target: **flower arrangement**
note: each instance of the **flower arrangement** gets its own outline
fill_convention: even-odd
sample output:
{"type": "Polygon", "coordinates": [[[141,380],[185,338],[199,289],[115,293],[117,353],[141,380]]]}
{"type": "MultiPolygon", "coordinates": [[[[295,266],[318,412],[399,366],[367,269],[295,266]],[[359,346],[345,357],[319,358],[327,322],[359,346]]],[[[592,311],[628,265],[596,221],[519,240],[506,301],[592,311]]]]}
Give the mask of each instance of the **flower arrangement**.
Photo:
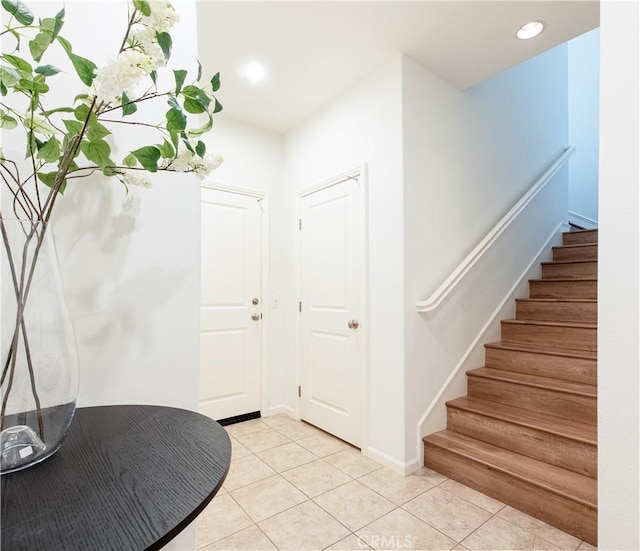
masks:
{"type": "MultiPolygon", "coordinates": [[[[201,137],[212,129],[213,116],[223,109],[215,94],[220,88],[219,72],[203,84],[201,63],[190,79],[187,69],[173,69],[169,89],[160,89],[159,71],[167,68],[173,44],[170,32],[179,18],[173,6],[165,1],[133,0],[128,5],[128,18],[119,48],[102,66],[81,55],[64,36],[65,10],[61,10],[53,17],[36,18],[28,6],[20,0],[0,0],[1,7],[8,15],[7,22],[0,31],[3,41],[0,68],[0,129],[11,132],[12,151],[23,147],[24,156],[9,158],[0,148],[0,172],[5,203],[0,203],[3,304],[2,358],[0,383],[2,394],[0,418],[2,469],[22,468],[25,453],[37,455],[34,449],[40,446],[43,454],[55,452],[56,443],[48,443],[47,424],[41,400],[26,314],[37,268],[48,233],[46,229],[57,201],[73,180],[101,173],[104,177],[117,180],[125,186],[152,187],[151,175],[160,171],[192,172],[203,179],[223,161],[220,157],[208,155],[201,137]],[[22,369],[23,390],[28,387],[28,402],[38,420],[32,424],[31,444],[20,447],[16,442],[27,434],[4,431],[14,397],[22,369]],[[147,144],[127,152],[122,159],[115,158],[110,136],[117,125],[130,125],[147,144]],[[79,80],[78,87],[64,100],[59,99],[71,88],[67,82],[55,89],[60,68],[45,61],[52,48],[59,48],[74,69],[70,73],[79,80]],[[144,106],[151,102],[165,102],[166,111],[161,121],[144,121],[144,106]],[[9,218],[20,219],[20,246],[11,241],[9,218]],[[6,290],[16,299],[4,302],[6,290]]],[[[59,431],[64,436],[68,424],[59,431]]]]}
{"type": "Polygon", "coordinates": [[[20,170],[20,163],[5,157],[0,150],[0,172],[4,184],[13,198],[13,211],[16,217],[48,221],[58,195],[63,194],[70,179],[87,177],[98,170],[107,177],[116,178],[125,185],[151,187],[149,174],[159,171],[193,172],[203,178],[222,162],[222,158],[208,156],[201,136],[212,129],[213,115],[223,109],[215,94],[220,89],[220,74],[214,75],[205,86],[201,85],[201,65],[193,82],[187,84],[188,71],[181,69],[173,70],[173,89],[158,91],[158,70],[166,67],[171,55],[172,39],[169,31],[180,18],[172,5],[162,1],[133,0],[122,42],[117,53],[101,66],[75,52],[71,43],[62,36],[65,13],[64,8],[54,17],[40,19],[36,25],[32,11],[21,0],[2,0],[2,6],[11,16],[1,34],[8,44],[11,36],[15,39],[13,52],[1,54],[0,79],[0,128],[20,132],[24,135],[27,175],[20,170]],[[46,105],[47,94],[61,69],[41,61],[55,44],[65,52],[85,90],[62,105],[46,105]],[[112,149],[107,139],[113,125],[132,124],[154,129],[160,134],[158,142],[135,149],[118,161],[112,158],[112,149]],[[154,123],[126,120],[137,112],[139,103],[164,100],[168,107],[164,120],[154,123]],[[206,119],[202,126],[188,127],[190,115],[206,119]],[[28,59],[20,55],[26,41],[29,53],[28,59]]]}

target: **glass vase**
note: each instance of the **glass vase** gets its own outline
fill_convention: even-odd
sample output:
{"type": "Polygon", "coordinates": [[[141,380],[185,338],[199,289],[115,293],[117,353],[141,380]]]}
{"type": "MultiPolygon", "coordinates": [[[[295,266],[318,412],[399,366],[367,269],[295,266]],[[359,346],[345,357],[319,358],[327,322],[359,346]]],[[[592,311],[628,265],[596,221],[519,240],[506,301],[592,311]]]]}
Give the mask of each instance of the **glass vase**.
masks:
{"type": "Polygon", "coordinates": [[[1,352],[0,473],[4,474],[31,466],[49,457],[59,449],[71,424],[75,409],[78,386],[78,356],[76,339],[65,301],[51,224],[37,221],[0,219],[0,249],[1,253],[0,280],[1,314],[0,348],[1,352]]]}

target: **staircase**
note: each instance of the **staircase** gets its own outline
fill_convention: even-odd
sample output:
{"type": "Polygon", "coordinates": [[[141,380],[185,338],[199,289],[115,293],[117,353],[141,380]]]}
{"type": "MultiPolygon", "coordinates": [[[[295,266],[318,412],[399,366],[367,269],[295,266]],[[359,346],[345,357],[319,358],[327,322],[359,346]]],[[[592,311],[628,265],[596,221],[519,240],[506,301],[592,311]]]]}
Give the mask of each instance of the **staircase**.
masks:
{"type": "Polygon", "coordinates": [[[486,345],[485,367],[467,372],[468,395],[447,403],[447,429],[424,438],[425,466],[478,490],[580,538],[595,546],[597,542],[597,392],[596,352],[597,342],[597,230],[564,233],[562,246],[553,248],[553,262],[542,263],[542,279],[530,280],[530,298],[516,300],[516,320],[502,320],[502,342],[486,345]]]}

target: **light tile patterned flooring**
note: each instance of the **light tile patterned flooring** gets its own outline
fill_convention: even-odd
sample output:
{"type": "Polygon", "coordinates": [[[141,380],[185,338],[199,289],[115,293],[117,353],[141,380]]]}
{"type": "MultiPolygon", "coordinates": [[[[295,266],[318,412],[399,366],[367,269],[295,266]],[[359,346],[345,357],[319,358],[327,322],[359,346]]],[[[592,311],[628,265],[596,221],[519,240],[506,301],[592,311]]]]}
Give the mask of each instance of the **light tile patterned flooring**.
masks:
{"type": "Polygon", "coordinates": [[[232,425],[227,427],[233,446],[231,467],[222,489],[197,520],[197,548],[207,550],[366,550],[370,549],[469,550],[586,550],[595,548],[574,537],[426,468],[406,477],[401,476],[362,455],[358,450],[312,426],[282,414],[232,425]]]}

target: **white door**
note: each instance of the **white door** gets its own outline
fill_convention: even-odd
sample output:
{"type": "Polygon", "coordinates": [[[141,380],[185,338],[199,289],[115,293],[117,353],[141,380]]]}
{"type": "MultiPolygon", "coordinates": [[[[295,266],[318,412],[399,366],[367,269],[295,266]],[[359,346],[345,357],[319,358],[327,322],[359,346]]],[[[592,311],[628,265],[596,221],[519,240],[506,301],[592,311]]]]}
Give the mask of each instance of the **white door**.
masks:
{"type": "Polygon", "coordinates": [[[364,392],[363,380],[366,342],[365,297],[365,240],[364,191],[357,180],[349,179],[300,198],[300,334],[300,414],[301,418],[357,446],[362,446],[362,408],[364,392]]]}
{"type": "Polygon", "coordinates": [[[261,209],[259,198],[202,187],[201,204],[201,309],[200,342],[200,388],[199,401],[201,413],[215,419],[223,419],[261,410],[261,340],[262,336],[261,263],[261,209]]]}

